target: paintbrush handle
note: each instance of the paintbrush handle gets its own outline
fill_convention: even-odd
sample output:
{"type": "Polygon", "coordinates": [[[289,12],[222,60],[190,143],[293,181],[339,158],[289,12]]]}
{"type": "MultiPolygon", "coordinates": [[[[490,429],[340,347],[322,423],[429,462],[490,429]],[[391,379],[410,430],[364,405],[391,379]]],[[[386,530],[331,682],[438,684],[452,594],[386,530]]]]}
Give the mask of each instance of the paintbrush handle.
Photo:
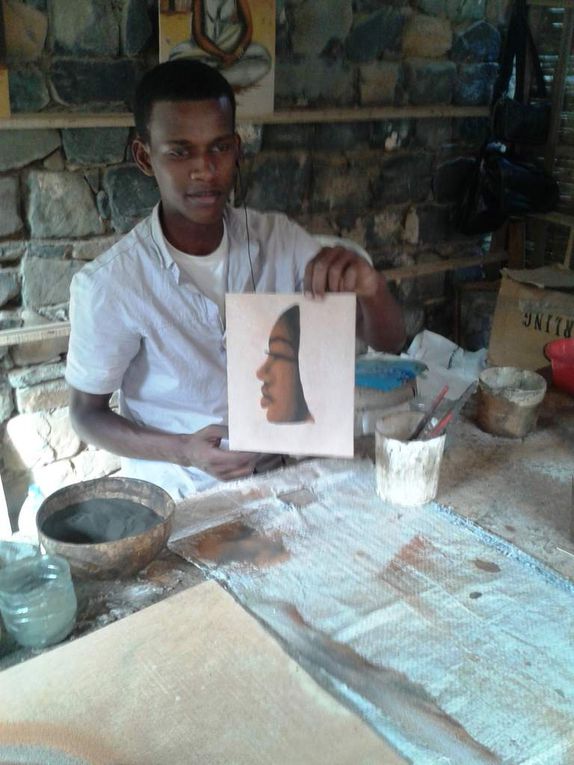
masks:
{"type": "Polygon", "coordinates": [[[444,398],[449,389],[448,385],[445,385],[439,392],[435,398],[431,403],[428,412],[424,415],[412,434],[409,440],[414,440],[420,436],[420,435],[429,423],[434,413],[444,398]]]}
{"type": "Polygon", "coordinates": [[[432,429],[425,434],[423,440],[429,440],[433,438],[437,437],[442,434],[442,433],[451,422],[454,416],[454,412],[452,409],[446,413],[432,429]]]}

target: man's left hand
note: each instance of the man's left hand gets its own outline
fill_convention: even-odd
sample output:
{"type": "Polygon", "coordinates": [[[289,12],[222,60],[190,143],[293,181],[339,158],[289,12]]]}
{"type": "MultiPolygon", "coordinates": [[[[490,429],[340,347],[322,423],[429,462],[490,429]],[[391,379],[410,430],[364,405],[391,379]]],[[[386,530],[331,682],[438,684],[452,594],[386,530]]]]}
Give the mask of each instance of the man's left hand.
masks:
{"type": "Polygon", "coordinates": [[[323,247],[319,252],[307,265],[304,277],[304,292],[320,298],[327,292],[352,292],[361,297],[374,297],[379,289],[381,278],[379,273],[362,257],[356,253],[343,247],[323,247]]]}

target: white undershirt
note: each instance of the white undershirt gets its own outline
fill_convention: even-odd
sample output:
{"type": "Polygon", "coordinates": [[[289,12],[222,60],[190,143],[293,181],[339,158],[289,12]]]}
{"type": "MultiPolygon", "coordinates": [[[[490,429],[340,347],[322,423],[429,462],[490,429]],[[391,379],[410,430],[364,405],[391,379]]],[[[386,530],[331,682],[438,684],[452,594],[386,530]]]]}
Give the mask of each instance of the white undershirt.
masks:
{"type": "Polygon", "coordinates": [[[229,244],[227,230],[224,222],[223,236],[220,243],[216,250],[207,255],[201,256],[185,253],[175,248],[172,244],[165,240],[168,250],[182,273],[186,274],[193,282],[201,293],[215,302],[218,306],[222,321],[225,322],[226,261],[229,249],[229,244]]]}

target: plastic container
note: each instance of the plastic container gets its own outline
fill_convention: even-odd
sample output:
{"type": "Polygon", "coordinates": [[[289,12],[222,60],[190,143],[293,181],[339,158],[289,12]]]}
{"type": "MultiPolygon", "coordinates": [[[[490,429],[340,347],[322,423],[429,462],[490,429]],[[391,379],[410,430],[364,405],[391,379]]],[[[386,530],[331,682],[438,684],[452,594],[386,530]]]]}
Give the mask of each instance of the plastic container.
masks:
{"type": "Polygon", "coordinates": [[[46,555],[24,559],[0,569],[0,608],[6,629],[20,645],[29,648],[41,648],[61,641],[70,633],[76,621],[77,602],[68,564],[66,560],[58,556],[46,555]]]}
{"type": "Polygon", "coordinates": [[[384,501],[403,506],[417,506],[427,503],[436,497],[441,464],[446,434],[427,440],[408,440],[421,419],[420,413],[414,412],[391,414],[377,422],[375,434],[376,456],[376,475],[377,493],[384,501]]]}
{"type": "Polygon", "coordinates": [[[560,339],[552,341],[546,344],[544,348],[544,354],[550,360],[552,368],[552,380],[554,385],[558,388],[574,396],[574,338],[570,339],[560,339]]]}

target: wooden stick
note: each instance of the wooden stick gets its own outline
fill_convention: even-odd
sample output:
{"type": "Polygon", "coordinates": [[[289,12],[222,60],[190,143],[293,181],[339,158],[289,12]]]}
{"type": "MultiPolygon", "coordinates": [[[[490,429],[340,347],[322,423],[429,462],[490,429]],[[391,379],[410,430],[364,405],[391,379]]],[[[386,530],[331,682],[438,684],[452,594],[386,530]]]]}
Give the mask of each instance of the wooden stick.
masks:
{"type": "Polygon", "coordinates": [[[434,413],[450,388],[446,384],[439,392],[432,402],[428,411],[422,418],[409,439],[411,441],[417,439],[430,421],[434,413]]]}

